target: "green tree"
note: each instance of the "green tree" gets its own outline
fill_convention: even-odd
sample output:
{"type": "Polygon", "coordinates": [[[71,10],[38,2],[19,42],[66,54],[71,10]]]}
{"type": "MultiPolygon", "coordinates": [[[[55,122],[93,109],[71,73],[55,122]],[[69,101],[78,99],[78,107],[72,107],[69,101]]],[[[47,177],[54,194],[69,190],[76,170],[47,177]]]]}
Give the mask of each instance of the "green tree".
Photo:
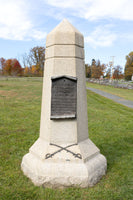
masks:
{"type": "Polygon", "coordinates": [[[126,81],[127,80],[131,80],[131,78],[133,74],[133,51],[129,53],[126,57],[126,61],[124,73],[126,81]]]}

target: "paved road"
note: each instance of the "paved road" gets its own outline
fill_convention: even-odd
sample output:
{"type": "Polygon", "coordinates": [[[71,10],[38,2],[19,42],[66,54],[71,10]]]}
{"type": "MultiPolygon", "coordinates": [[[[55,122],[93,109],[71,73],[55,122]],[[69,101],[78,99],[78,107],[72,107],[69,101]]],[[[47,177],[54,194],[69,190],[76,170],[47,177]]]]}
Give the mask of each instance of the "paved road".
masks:
{"type": "Polygon", "coordinates": [[[112,100],[118,103],[123,104],[123,105],[128,107],[133,108],[133,101],[131,101],[127,100],[115,95],[113,95],[109,93],[102,91],[98,89],[87,87],[88,90],[92,90],[91,91],[96,93],[107,98],[112,100]]]}

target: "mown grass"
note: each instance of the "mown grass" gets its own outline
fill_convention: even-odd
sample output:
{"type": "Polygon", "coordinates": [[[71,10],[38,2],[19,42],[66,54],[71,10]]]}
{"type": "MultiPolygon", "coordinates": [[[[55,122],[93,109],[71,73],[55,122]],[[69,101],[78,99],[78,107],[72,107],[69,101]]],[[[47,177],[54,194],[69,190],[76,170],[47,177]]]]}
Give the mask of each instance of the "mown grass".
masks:
{"type": "Polygon", "coordinates": [[[125,99],[133,101],[133,90],[131,89],[116,88],[115,88],[112,86],[103,85],[91,83],[87,82],[87,86],[90,87],[102,90],[103,91],[110,93],[114,95],[116,95],[125,99]]]}
{"type": "Polygon", "coordinates": [[[92,188],[80,189],[82,188],[69,188],[62,190],[56,190],[39,187],[35,187],[29,179],[23,175],[20,167],[22,158],[28,151],[29,147],[33,144],[38,137],[39,133],[42,89],[42,79],[27,79],[1,80],[0,82],[0,141],[1,146],[0,151],[1,158],[0,161],[0,169],[1,173],[0,178],[0,199],[3,200],[132,200],[133,198],[133,109],[131,109],[115,103],[90,91],[87,91],[88,111],[88,117],[89,137],[100,149],[102,154],[106,156],[108,163],[108,168],[106,176],[103,177],[101,181],[92,188]]]}

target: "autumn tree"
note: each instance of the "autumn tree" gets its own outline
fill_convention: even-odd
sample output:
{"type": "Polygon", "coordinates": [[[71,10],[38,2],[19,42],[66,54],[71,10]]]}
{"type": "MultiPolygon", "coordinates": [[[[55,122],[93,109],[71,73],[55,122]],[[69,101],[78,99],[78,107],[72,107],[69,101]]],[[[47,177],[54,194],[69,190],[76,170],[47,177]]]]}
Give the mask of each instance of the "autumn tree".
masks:
{"type": "Polygon", "coordinates": [[[91,77],[94,78],[99,79],[102,75],[103,77],[106,66],[105,64],[101,64],[99,59],[98,61],[97,59],[97,61],[94,59],[92,59],[91,70],[91,77]]]}
{"type": "Polygon", "coordinates": [[[106,72],[106,76],[105,77],[109,79],[111,78],[111,68],[109,67],[106,72]]]}
{"type": "Polygon", "coordinates": [[[30,68],[26,66],[24,69],[24,76],[27,76],[25,77],[31,76],[31,69],[30,68]]]}
{"type": "Polygon", "coordinates": [[[22,68],[18,60],[16,59],[9,59],[5,60],[5,61],[3,69],[3,74],[5,75],[9,75],[18,76],[22,75],[22,68]]]}
{"type": "Polygon", "coordinates": [[[30,50],[30,52],[29,56],[31,60],[34,65],[39,66],[37,67],[43,70],[44,66],[45,54],[45,48],[40,46],[41,47],[38,46],[33,48],[30,50]]]}
{"type": "Polygon", "coordinates": [[[45,48],[41,46],[37,46],[35,47],[30,49],[29,54],[24,54],[23,57],[23,61],[24,67],[31,69],[31,74],[33,71],[33,75],[41,75],[42,77],[44,68],[45,54],[45,48]]]}
{"type": "Polygon", "coordinates": [[[104,76],[105,72],[107,67],[106,64],[101,64],[101,68],[100,66],[101,70],[101,76],[104,76]]]}
{"type": "Polygon", "coordinates": [[[122,67],[118,65],[114,68],[113,77],[113,79],[119,79],[123,78],[122,67]]]}
{"type": "Polygon", "coordinates": [[[129,53],[126,57],[126,61],[124,73],[126,81],[127,80],[131,80],[131,78],[133,74],[133,51],[129,53]]]}
{"type": "Polygon", "coordinates": [[[4,75],[11,75],[12,65],[12,59],[7,59],[9,60],[6,60],[3,70],[4,75]]]}
{"type": "Polygon", "coordinates": [[[16,59],[12,59],[12,64],[11,75],[16,76],[17,76],[20,75],[18,76],[22,75],[22,68],[18,60],[16,59]]]}
{"type": "Polygon", "coordinates": [[[96,78],[97,77],[96,70],[97,70],[96,67],[96,60],[94,59],[92,59],[91,70],[91,76],[92,78],[96,78]]]}
{"type": "Polygon", "coordinates": [[[87,78],[91,78],[91,66],[87,64],[85,64],[86,76],[87,78]]]}

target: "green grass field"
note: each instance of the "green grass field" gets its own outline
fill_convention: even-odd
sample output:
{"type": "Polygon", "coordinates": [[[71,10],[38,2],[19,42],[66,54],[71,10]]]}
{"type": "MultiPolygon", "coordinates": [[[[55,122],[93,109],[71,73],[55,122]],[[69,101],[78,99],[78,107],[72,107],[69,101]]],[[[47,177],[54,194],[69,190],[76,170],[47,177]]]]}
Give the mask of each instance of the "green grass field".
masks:
{"type": "Polygon", "coordinates": [[[42,87],[42,78],[22,78],[20,79],[10,79],[0,80],[0,141],[0,153],[1,157],[0,162],[0,200],[132,200],[133,198],[133,109],[131,109],[113,102],[110,100],[93,93],[91,91],[87,91],[88,110],[88,119],[89,137],[100,149],[102,154],[106,156],[108,164],[107,174],[103,177],[101,181],[92,188],[80,189],[82,188],[69,188],[62,190],[45,189],[41,187],[35,187],[29,179],[23,175],[20,167],[22,158],[28,151],[29,147],[35,142],[39,135],[42,87]]]}
{"type": "Polygon", "coordinates": [[[133,101],[133,90],[129,89],[115,88],[113,86],[109,86],[97,84],[87,82],[86,86],[87,85],[89,87],[90,87],[102,90],[103,91],[110,93],[114,95],[116,95],[125,99],[133,101]]]}

